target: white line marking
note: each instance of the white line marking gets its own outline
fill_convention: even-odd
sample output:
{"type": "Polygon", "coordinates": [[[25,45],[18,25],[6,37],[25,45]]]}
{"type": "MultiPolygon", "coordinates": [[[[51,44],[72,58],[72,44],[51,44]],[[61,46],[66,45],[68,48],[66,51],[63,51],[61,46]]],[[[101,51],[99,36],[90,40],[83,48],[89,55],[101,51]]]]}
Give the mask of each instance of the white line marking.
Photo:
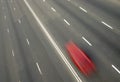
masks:
{"type": "Polygon", "coordinates": [[[42,1],[45,2],[45,0],[42,1]]]}
{"type": "Polygon", "coordinates": [[[9,28],[7,28],[7,32],[9,33],[9,28]]]}
{"type": "Polygon", "coordinates": [[[19,18],[18,20],[19,24],[21,24],[21,20],[19,18]]]}
{"type": "Polygon", "coordinates": [[[4,17],[5,21],[7,17],[5,15],[4,17]]]}
{"type": "Polygon", "coordinates": [[[85,8],[79,7],[80,9],[86,13],[87,13],[87,10],[83,9],[85,8]]]}
{"type": "Polygon", "coordinates": [[[64,22],[68,25],[70,26],[70,23],[65,19],[64,18],[64,22]]]}
{"type": "Polygon", "coordinates": [[[112,66],[120,75],[120,71],[113,65],[112,66]]]}
{"type": "Polygon", "coordinates": [[[113,27],[112,27],[106,23],[102,21],[100,22],[111,29],[113,29],[113,27]]]}
{"type": "Polygon", "coordinates": [[[14,12],[16,9],[17,8],[14,8],[14,12]]]}
{"type": "Polygon", "coordinates": [[[78,82],[82,82],[82,80],[80,78],[71,65],[64,55],[60,48],[59,48],[57,44],[50,35],[49,33],[44,26],[40,20],[31,7],[26,0],[24,0],[25,4],[26,4],[30,11],[33,15],[40,26],[41,28],[44,32],[48,38],[50,42],[51,42],[53,46],[59,54],[60,56],[63,60],[73,75],[77,81],[78,82]]]}
{"type": "Polygon", "coordinates": [[[42,72],[38,63],[37,61],[36,63],[37,67],[41,75],[42,75],[42,72]]]}
{"type": "Polygon", "coordinates": [[[82,37],[83,40],[91,46],[93,45],[84,37],[82,37]]]}
{"type": "Polygon", "coordinates": [[[30,44],[30,43],[28,39],[26,39],[26,40],[28,44],[29,46],[30,44]]]}
{"type": "Polygon", "coordinates": [[[67,0],[69,1],[71,0],[67,0]]]}
{"type": "Polygon", "coordinates": [[[52,7],[51,6],[52,11],[56,12],[56,10],[52,7]]]}
{"type": "Polygon", "coordinates": [[[14,57],[14,51],[12,49],[12,54],[14,57]]]}

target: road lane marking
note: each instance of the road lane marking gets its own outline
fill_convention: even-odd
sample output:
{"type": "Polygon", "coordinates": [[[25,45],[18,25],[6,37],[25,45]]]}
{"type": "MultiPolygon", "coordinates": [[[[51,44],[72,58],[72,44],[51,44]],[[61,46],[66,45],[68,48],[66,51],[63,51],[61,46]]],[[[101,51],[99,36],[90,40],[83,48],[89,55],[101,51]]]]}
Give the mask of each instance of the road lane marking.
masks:
{"type": "Polygon", "coordinates": [[[84,37],[82,37],[83,40],[91,46],[93,45],[84,37]]]}
{"type": "Polygon", "coordinates": [[[36,63],[37,67],[41,75],[42,75],[42,72],[38,63],[37,61],[36,63]]]}
{"type": "Polygon", "coordinates": [[[87,13],[87,10],[83,9],[85,8],[79,7],[80,9],[86,13],[87,13]]]}
{"type": "Polygon", "coordinates": [[[52,11],[56,12],[56,10],[52,7],[51,6],[52,11]]]}
{"type": "Polygon", "coordinates": [[[71,0],[66,0],[69,1],[71,0]]]}
{"type": "Polygon", "coordinates": [[[26,39],[28,45],[30,45],[30,43],[28,39],[26,39]]]}
{"type": "Polygon", "coordinates": [[[16,9],[17,8],[14,8],[14,12],[16,9]]]}
{"type": "Polygon", "coordinates": [[[68,25],[70,26],[70,23],[65,19],[64,18],[64,22],[68,25]]]}
{"type": "Polygon", "coordinates": [[[9,28],[7,28],[7,32],[9,33],[9,28]]]}
{"type": "Polygon", "coordinates": [[[100,22],[111,29],[112,29],[114,28],[103,21],[100,22]]]}
{"type": "Polygon", "coordinates": [[[14,57],[14,51],[12,49],[12,54],[14,57]]]}
{"type": "Polygon", "coordinates": [[[21,20],[19,18],[18,20],[19,24],[21,24],[21,20]]]}
{"type": "Polygon", "coordinates": [[[5,21],[7,17],[5,15],[4,17],[5,21]]]}
{"type": "Polygon", "coordinates": [[[43,31],[46,35],[53,46],[59,54],[61,58],[62,58],[66,65],[69,69],[70,71],[73,75],[77,81],[78,82],[82,82],[82,81],[78,75],[69,62],[66,58],[61,50],[58,46],[56,42],[53,40],[52,36],[50,36],[49,32],[47,30],[44,26],[41,21],[35,13],[27,1],[28,0],[24,0],[25,3],[28,8],[33,15],[36,20],[40,26],[43,31]]]}
{"type": "Polygon", "coordinates": [[[45,2],[45,0],[42,1],[45,2]]]}
{"type": "Polygon", "coordinates": [[[118,70],[113,64],[112,66],[120,75],[120,70],[118,70]]]}

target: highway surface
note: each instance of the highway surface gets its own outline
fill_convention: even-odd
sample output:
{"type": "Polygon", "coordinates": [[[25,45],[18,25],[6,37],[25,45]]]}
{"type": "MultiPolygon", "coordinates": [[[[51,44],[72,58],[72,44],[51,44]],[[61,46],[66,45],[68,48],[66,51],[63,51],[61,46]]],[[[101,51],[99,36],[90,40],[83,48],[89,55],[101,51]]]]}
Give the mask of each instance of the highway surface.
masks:
{"type": "Polygon", "coordinates": [[[0,0],[0,82],[120,82],[120,0],[0,0]],[[71,60],[67,51],[64,45],[70,40],[74,41],[94,62],[96,66],[97,70],[92,76],[88,77],[84,76],[77,68],[71,60]]]}

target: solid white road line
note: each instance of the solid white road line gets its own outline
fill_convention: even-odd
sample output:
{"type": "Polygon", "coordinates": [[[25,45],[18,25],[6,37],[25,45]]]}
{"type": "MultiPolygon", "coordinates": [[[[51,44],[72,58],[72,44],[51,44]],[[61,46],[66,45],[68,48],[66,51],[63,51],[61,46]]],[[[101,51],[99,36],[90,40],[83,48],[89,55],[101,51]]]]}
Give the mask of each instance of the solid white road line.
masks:
{"type": "Polygon", "coordinates": [[[83,9],[85,8],[79,7],[80,9],[86,13],[87,13],[87,10],[83,9]]]}
{"type": "Polygon", "coordinates": [[[36,65],[41,75],[42,75],[42,72],[38,63],[37,61],[36,64],[36,65]]]}
{"type": "Polygon", "coordinates": [[[65,19],[64,18],[64,22],[68,25],[70,26],[70,23],[65,19]]]}
{"type": "Polygon", "coordinates": [[[33,15],[36,20],[40,26],[43,31],[46,35],[53,46],[59,54],[60,56],[63,60],[73,75],[77,81],[78,82],[82,82],[82,80],[80,78],[71,65],[64,55],[60,48],[59,48],[57,44],[53,39],[52,37],[44,26],[40,20],[31,7],[27,1],[28,0],[24,0],[25,3],[28,8],[33,15]]]}
{"type": "Polygon", "coordinates": [[[93,45],[84,37],[82,37],[83,40],[91,46],[93,45]]]}
{"type": "Polygon", "coordinates": [[[112,27],[103,21],[100,22],[111,29],[113,29],[113,27],[112,27]]]}
{"type": "Polygon", "coordinates": [[[118,70],[113,64],[112,66],[120,75],[120,70],[118,70]]]}

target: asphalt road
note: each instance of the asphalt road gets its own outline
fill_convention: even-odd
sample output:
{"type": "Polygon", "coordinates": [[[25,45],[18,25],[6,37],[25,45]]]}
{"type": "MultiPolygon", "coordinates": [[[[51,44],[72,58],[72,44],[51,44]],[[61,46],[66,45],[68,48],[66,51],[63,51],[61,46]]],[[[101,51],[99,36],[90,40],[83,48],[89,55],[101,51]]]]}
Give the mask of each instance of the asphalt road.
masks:
{"type": "Polygon", "coordinates": [[[120,0],[105,0],[107,1],[101,0],[0,0],[0,82],[120,82],[120,24],[120,0]],[[70,40],[74,41],[95,63],[97,69],[93,76],[89,77],[84,76],[76,67],[71,60],[67,51],[64,45],[70,40]]]}

